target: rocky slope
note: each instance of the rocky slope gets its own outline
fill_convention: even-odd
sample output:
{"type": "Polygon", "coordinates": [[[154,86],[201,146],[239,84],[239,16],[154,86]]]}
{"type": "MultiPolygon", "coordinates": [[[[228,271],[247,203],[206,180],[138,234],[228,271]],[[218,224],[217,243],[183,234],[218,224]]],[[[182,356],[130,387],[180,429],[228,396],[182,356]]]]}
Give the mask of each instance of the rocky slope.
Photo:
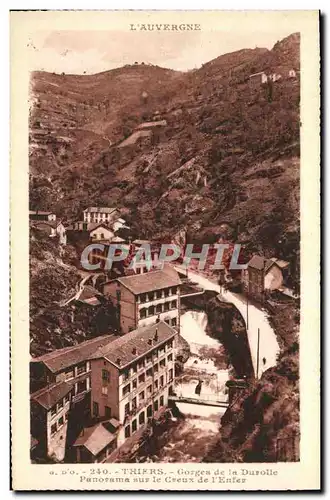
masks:
{"type": "Polygon", "coordinates": [[[289,259],[299,257],[299,34],[294,34],[274,45],[272,50],[263,49],[243,50],[221,56],[193,71],[182,73],[147,65],[127,66],[96,75],[59,75],[40,72],[31,75],[32,103],[30,121],[30,192],[32,208],[49,208],[70,220],[81,217],[81,209],[92,205],[117,205],[125,210],[127,218],[139,236],[169,236],[183,228],[187,228],[190,240],[215,240],[221,221],[229,222],[236,230],[238,239],[244,241],[250,251],[260,250],[289,259]],[[118,147],[140,124],[151,119],[166,119],[167,125],[158,133],[153,133],[150,139],[124,147],[118,147]],[[260,71],[282,74],[282,78],[275,82],[252,82],[249,76],[260,71]],[[297,78],[288,78],[289,69],[297,70],[297,78]]]}

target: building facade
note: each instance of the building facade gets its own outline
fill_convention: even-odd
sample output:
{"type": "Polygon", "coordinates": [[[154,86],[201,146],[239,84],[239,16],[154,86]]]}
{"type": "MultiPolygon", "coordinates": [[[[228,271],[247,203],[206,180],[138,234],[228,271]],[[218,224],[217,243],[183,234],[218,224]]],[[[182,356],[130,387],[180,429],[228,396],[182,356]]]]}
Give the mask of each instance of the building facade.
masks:
{"type": "Polygon", "coordinates": [[[91,411],[93,417],[107,420],[114,419],[120,423],[117,434],[117,446],[121,446],[126,440],[147,424],[149,419],[157,412],[168,404],[168,396],[173,392],[175,372],[175,352],[177,331],[162,321],[155,325],[139,328],[113,341],[109,345],[99,349],[91,361],[92,375],[92,404],[91,411]]]}
{"type": "Polygon", "coordinates": [[[284,283],[289,271],[289,262],[275,258],[267,259],[264,256],[254,255],[249,262],[247,269],[242,272],[242,280],[243,290],[251,296],[259,300],[263,300],[265,292],[269,292],[280,289],[284,283]]]}
{"type": "Polygon", "coordinates": [[[41,221],[56,221],[56,214],[53,214],[55,213],[48,211],[44,211],[38,210],[36,211],[29,211],[29,218],[30,220],[41,221]]]}
{"type": "Polygon", "coordinates": [[[172,327],[179,329],[180,323],[180,289],[181,281],[178,274],[175,270],[163,270],[148,272],[143,274],[123,277],[112,281],[106,282],[103,286],[103,291],[117,308],[119,325],[122,333],[126,333],[137,328],[154,324],[159,321],[164,321],[172,327]]]}
{"type": "Polygon", "coordinates": [[[94,223],[109,222],[113,220],[118,217],[118,212],[116,208],[100,207],[87,207],[83,212],[83,221],[88,223],[92,222],[94,223]]]}

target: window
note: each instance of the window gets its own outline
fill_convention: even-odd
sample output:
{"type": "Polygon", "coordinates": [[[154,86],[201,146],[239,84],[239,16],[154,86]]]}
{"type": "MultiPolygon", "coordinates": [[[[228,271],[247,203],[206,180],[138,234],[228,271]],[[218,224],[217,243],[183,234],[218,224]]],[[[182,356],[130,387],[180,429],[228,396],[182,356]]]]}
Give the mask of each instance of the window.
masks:
{"type": "Polygon", "coordinates": [[[151,362],[152,360],[152,356],[150,355],[148,355],[146,359],[146,362],[147,364],[151,362]]]}
{"type": "Polygon", "coordinates": [[[170,354],[167,359],[168,359],[169,362],[173,361],[173,354],[170,354]]]}
{"type": "Polygon", "coordinates": [[[93,402],[93,415],[94,417],[98,417],[99,415],[99,406],[98,402],[93,402]]]}
{"type": "Polygon", "coordinates": [[[101,391],[103,395],[107,395],[108,393],[108,387],[106,386],[102,386],[101,391]]]}
{"type": "Polygon", "coordinates": [[[154,410],[157,411],[158,411],[158,401],[157,399],[154,403],[154,410]]]}
{"type": "Polygon", "coordinates": [[[170,325],[170,319],[165,319],[165,323],[169,325],[170,325]]]}
{"type": "Polygon", "coordinates": [[[147,416],[148,418],[152,417],[152,412],[153,414],[152,409],[152,405],[149,405],[147,409],[147,416]]]}
{"type": "Polygon", "coordinates": [[[161,376],[160,379],[160,387],[163,387],[164,383],[164,376],[161,376]]]}
{"type": "Polygon", "coordinates": [[[146,310],[145,308],[141,308],[140,311],[140,319],[142,319],[146,318],[146,310]]]}
{"type": "Polygon", "coordinates": [[[63,400],[59,401],[57,407],[58,405],[58,412],[62,407],[63,409],[63,400]]]}
{"type": "Polygon", "coordinates": [[[123,378],[123,382],[124,381],[128,380],[129,376],[129,370],[125,370],[122,374],[123,378]]]}
{"type": "Polygon", "coordinates": [[[169,372],[169,380],[170,382],[173,378],[173,369],[170,369],[169,372]]]}
{"type": "Polygon", "coordinates": [[[68,419],[68,413],[67,411],[64,415],[64,421],[66,422],[68,419]]]}
{"type": "Polygon", "coordinates": [[[55,434],[57,431],[57,425],[56,423],[52,425],[51,428],[51,434],[55,434]]]}
{"type": "Polygon", "coordinates": [[[165,289],[164,291],[164,295],[165,297],[169,297],[169,289],[165,289]]]}
{"type": "Polygon", "coordinates": [[[74,377],[74,373],[73,370],[69,370],[65,372],[65,376],[66,380],[68,380],[74,377]]]}
{"type": "Polygon", "coordinates": [[[102,369],[102,381],[106,383],[109,383],[110,381],[110,372],[108,370],[104,369],[102,369]]]}
{"type": "Polygon", "coordinates": [[[123,396],[127,396],[125,395],[129,394],[130,390],[130,384],[126,385],[123,389],[123,396]]]}
{"type": "Polygon", "coordinates": [[[158,299],[162,298],[162,290],[157,290],[156,293],[156,298],[158,299]]]}
{"type": "Polygon", "coordinates": [[[172,326],[175,327],[177,326],[177,318],[175,317],[176,318],[172,318],[172,326]]]}
{"type": "Polygon", "coordinates": [[[79,375],[86,372],[86,363],[82,363],[77,366],[77,375],[79,375]]]}
{"type": "Polygon", "coordinates": [[[173,341],[169,341],[167,345],[169,349],[173,348],[173,341]]]}
{"type": "Polygon", "coordinates": [[[161,313],[162,311],[162,304],[157,304],[156,309],[156,313],[161,313]]]}
{"type": "Polygon", "coordinates": [[[134,381],[133,379],[132,385],[133,389],[136,389],[137,387],[137,379],[135,379],[134,381]]]}
{"type": "Polygon", "coordinates": [[[175,295],[177,294],[177,287],[172,287],[171,290],[172,294],[175,295]]]}
{"type": "Polygon", "coordinates": [[[56,415],[57,411],[56,404],[51,410],[51,416],[52,416],[56,415]]]}
{"type": "Polygon", "coordinates": [[[152,375],[152,368],[149,368],[146,372],[146,376],[149,377],[153,376],[152,375]]]}
{"type": "Polygon", "coordinates": [[[59,427],[64,425],[64,417],[63,416],[59,418],[58,423],[59,427]]]}
{"type": "Polygon", "coordinates": [[[135,411],[137,407],[137,399],[135,396],[132,401],[132,410],[135,411]]]}
{"type": "Polygon", "coordinates": [[[78,382],[77,387],[77,394],[81,393],[87,390],[87,383],[86,378],[85,380],[78,382]]]}
{"type": "Polygon", "coordinates": [[[132,372],[134,375],[137,371],[137,365],[135,364],[130,368],[132,368],[132,372]]]}
{"type": "Polygon", "coordinates": [[[155,390],[158,390],[158,380],[155,380],[154,382],[154,386],[155,390]]]}
{"type": "Polygon", "coordinates": [[[145,394],[143,390],[139,395],[139,401],[143,401],[145,397],[145,394]]]}
{"type": "Polygon", "coordinates": [[[164,310],[165,312],[169,311],[170,307],[169,302],[166,302],[164,305],[164,310]]]}
{"type": "Polygon", "coordinates": [[[165,359],[162,359],[160,362],[160,367],[163,368],[165,367],[166,363],[165,359]]]}
{"type": "Polygon", "coordinates": [[[128,403],[126,404],[125,405],[124,410],[125,416],[129,415],[130,411],[130,404],[128,403]]]}
{"type": "Polygon", "coordinates": [[[138,380],[140,384],[141,383],[144,383],[145,381],[145,375],[144,373],[140,375],[138,380]]]}
{"type": "Polygon", "coordinates": [[[147,296],[149,302],[154,300],[154,293],[150,292],[152,293],[148,293],[147,296]]]}
{"type": "Polygon", "coordinates": [[[132,421],[132,433],[134,433],[137,429],[137,421],[136,419],[132,421]]]}
{"type": "Polygon", "coordinates": [[[150,306],[148,309],[148,315],[151,316],[155,314],[155,308],[154,306],[150,306]]]}
{"type": "Polygon", "coordinates": [[[172,309],[176,309],[177,307],[177,302],[178,301],[175,300],[171,301],[171,307],[172,309]]]}
{"type": "Polygon", "coordinates": [[[125,438],[129,438],[130,436],[130,425],[129,425],[125,427],[125,438]]]}
{"type": "Polygon", "coordinates": [[[140,369],[144,367],[145,363],[144,364],[144,359],[142,360],[138,363],[138,369],[140,369]]]}
{"type": "Polygon", "coordinates": [[[64,399],[64,402],[65,404],[69,402],[70,400],[70,396],[68,395],[66,395],[64,399]]]}
{"type": "Polygon", "coordinates": [[[160,399],[160,407],[164,406],[164,396],[161,396],[160,399]]]}
{"type": "Polygon", "coordinates": [[[158,373],[158,368],[159,370],[158,364],[157,362],[154,366],[154,373],[158,373]]]}
{"type": "Polygon", "coordinates": [[[136,267],[136,271],[135,269],[136,274],[141,274],[141,268],[140,267],[136,267]]]}
{"type": "Polygon", "coordinates": [[[145,415],[144,411],[140,413],[139,418],[139,424],[144,424],[145,420],[145,415]]]}
{"type": "Polygon", "coordinates": [[[151,394],[152,392],[152,385],[149,385],[147,388],[147,394],[151,394]]]}
{"type": "Polygon", "coordinates": [[[146,294],[141,294],[140,297],[140,302],[142,303],[146,302],[146,294]]]}
{"type": "Polygon", "coordinates": [[[105,418],[110,419],[111,417],[111,408],[107,406],[103,407],[105,408],[105,418]]]}

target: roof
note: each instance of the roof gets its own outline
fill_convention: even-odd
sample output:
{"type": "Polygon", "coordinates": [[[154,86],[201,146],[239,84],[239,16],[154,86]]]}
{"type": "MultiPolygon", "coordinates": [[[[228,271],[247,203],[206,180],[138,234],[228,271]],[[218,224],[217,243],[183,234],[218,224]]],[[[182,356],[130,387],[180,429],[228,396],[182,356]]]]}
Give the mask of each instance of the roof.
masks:
{"type": "Polygon", "coordinates": [[[89,223],[87,227],[88,227],[88,231],[90,232],[98,228],[98,227],[102,227],[106,229],[111,232],[112,232],[110,228],[105,223],[101,222],[97,223],[89,223]]]}
{"type": "Polygon", "coordinates": [[[115,439],[115,435],[110,432],[106,429],[102,423],[100,423],[88,428],[84,428],[82,432],[77,439],[73,445],[74,446],[83,446],[91,452],[95,456],[99,454],[107,445],[115,439]]]}
{"type": "Polygon", "coordinates": [[[33,221],[32,219],[31,224],[34,226],[38,228],[38,227],[43,226],[49,226],[55,229],[60,225],[64,225],[63,224],[61,220],[53,221],[34,220],[33,221]]]}
{"type": "Polygon", "coordinates": [[[181,285],[181,280],[178,274],[175,270],[171,273],[165,270],[161,270],[159,271],[149,272],[141,275],[127,276],[119,278],[116,280],[128,289],[135,295],[142,293],[149,292],[169,287],[181,285]]]}
{"type": "Polygon", "coordinates": [[[151,350],[160,345],[178,333],[175,330],[165,322],[162,321],[156,324],[141,327],[122,336],[117,338],[112,342],[105,346],[99,349],[93,358],[104,358],[113,364],[118,368],[122,368],[136,360],[151,350]],[[157,340],[155,340],[155,335],[157,331],[157,340]],[[149,340],[153,340],[153,342],[149,344],[149,340]]]}
{"type": "Polygon", "coordinates": [[[116,211],[117,210],[116,208],[100,207],[89,207],[85,209],[84,212],[91,213],[103,213],[110,214],[116,211]]]}
{"type": "Polygon", "coordinates": [[[53,386],[47,386],[37,391],[31,395],[31,400],[32,400],[38,403],[42,406],[47,410],[51,409],[55,404],[66,396],[73,388],[71,384],[67,382],[62,381],[52,385],[53,386]]]}
{"type": "Polygon", "coordinates": [[[120,243],[125,242],[125,239],[122,238],[118,236],[114,236],[116,237],[112,238],[111,242],[114,243],[120,243]]]}
{"type": "Polygon", "coordinates": [[[289,266],[289,262],[275,258],[266,259],[265,257],[257,255],[254,255],[251,259],[248,264],[248,267],[251,267],[259,270],[263,270],[268,271],[272,265],[276,265],[282,269],[283,269],[289,266]]]}
{"type": "Polygon", "coordinates": [[[149,244],[151,243],[150,240],[136,239],[133,242],[133,244],[140,245],[145,244],[149,244]]]}
{"type": "Polygon", "coordinates": [[[263,71],[253,74],[250,75],[249,78],[262,75],[262,74],[266,74],[264,73],[266,72],[263,71]]]}
{"type": "Polygon", "coordinates": [[[41,211],[43,210],[31,211],[30,209],[29,214],[30,215],[55,215],[54,212],[50,211],[41,211]]]}
{"type": "Polygon", "coordinates": [[[101,347],[109,343],[116,338],[114,335],[105,335],[107,336],[102,336],[83,342],[78,345],[56,350],[39,357],[31,359],[31,362],[41,362],[45,364],[49,370],[55,373],[77,364],[88,359],[101,347]]]}

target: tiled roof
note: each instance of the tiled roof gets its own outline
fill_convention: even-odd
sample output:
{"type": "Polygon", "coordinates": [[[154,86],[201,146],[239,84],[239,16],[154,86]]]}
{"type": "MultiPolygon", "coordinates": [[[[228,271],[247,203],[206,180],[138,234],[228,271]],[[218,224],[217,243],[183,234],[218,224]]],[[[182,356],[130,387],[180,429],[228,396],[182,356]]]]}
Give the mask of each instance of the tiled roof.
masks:
{"type": "Polygon", "coordinates": [[[38,402],[42,406],[47,410],[51,409],[56,403],[62,399],[72,390],[72,386],[70,383],[62,381],[57,383],[50,386],[47,386],[37,391],[31,395],[31,400],[38,402]]]}
{"type": "Polygon", "coordinates": [[[49,211],[45,211],[39,210],[37,211],[29,211],[29,215],[55,215],[54,212],[49,211]]]}
{"type": "Polygon", "coordinates": [[[88,231],[90,232],[98,228],[98,227],[102,227],[112,232],[110,228],[105,224],[107,223],[100,222],[98,223],[88,223],[88,231]]]}
{"type": "Polygon", "coordinates": [[[149,351],[163,343],[174,336],[177,332],[165,322],[162,321],[156,324],[141,327],[122,336],[117,338],[112,342],[98,350],[94,357],[95,358],[104,358],[106,359],[119,368],[122,368],[136,360],[147,353],[149,351]],[[155,335],[157,332],[157,340],[155,340],[155,335]],[[152,339],[152,343],[148,342],[152,339]]]}
{"type": "Polygon", "coordinates": [[[61,371],[69,367],[77,364],[88,359],[101,347],[108,344],[117,337],[113,335],[107,335],[105,336],[97,337],[93,339],[83,342],[75,346],[65,348],[56,350],[39,357],[31,359],[31,362],[42,362],[54,373],[61,371]]]}
{"type": "Polygon", "coordinates": [[[263,270],[268,271],[273,264],[275,264],[282,269],[288,267],[289,263],[286,261],[275,258],[266,259],[265,257],[257,255],[254,255],[251,259],[248,264],[248,267],[250,267],[254,268],[258,270],[263,270]]]}
{"type": "Polygon", "coordinates": [[[117,210],[116,208],[100,207],[88,207],[88,208],[84,210],[84,212],[89,213],[103,213],[110,214],[117,210]]]}
{"type": "Polygon", "coordinates": [[[181,281],[177,272],[176,271],[168,272],[164,270],[159,270],[161,271],[150,272],[139,275],[129,276],[118,278],[118,282],[119,282],[128,289],[134,294],[138,294],[147,292],[151,292],[157,290],[169,287],[180,285],[181,281]]]}
{"type": "Polygon", "coordinates": [[[83,446],[91,452],[95,457],[99,453],[111,442],[115,439],[115,435],[111,433],[106,429],[102,423],[100,423],[88,428],[84,428],[82,432],[75,442],[73,446],[83,446]]]}

